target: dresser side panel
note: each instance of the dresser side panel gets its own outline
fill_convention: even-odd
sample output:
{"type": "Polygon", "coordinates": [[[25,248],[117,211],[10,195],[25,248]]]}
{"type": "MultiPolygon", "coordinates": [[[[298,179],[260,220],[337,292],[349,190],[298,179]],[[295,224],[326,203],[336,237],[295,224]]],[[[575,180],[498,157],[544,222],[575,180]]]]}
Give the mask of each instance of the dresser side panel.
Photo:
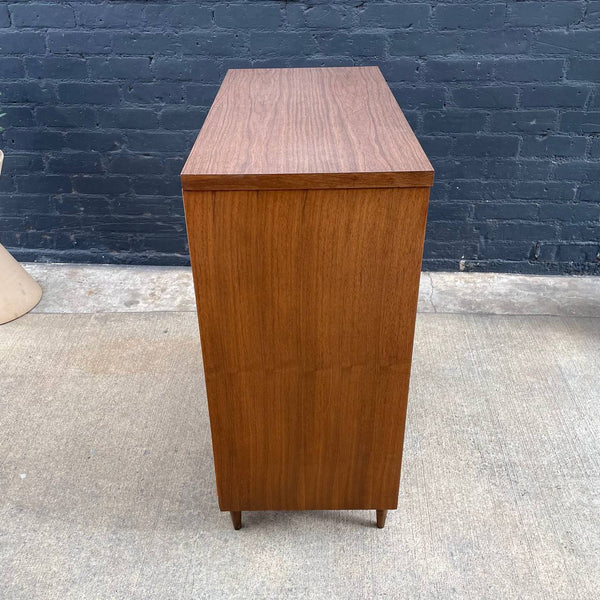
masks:
{"type": "Polygon", "coordinates": [[[222,510],[377,509],[396,508],[418,291],[429,188],[386,189],[184,192],[184,198],[208,396],[219,501],[222,510]]]}

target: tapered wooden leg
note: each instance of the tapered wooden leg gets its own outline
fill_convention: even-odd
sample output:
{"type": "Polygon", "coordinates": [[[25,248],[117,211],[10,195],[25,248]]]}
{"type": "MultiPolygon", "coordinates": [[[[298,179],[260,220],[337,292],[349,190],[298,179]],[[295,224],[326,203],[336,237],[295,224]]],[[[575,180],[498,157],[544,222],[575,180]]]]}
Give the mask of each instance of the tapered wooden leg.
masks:
{"type": "Polygon", "coordinates": [[[230,513],[234,529],[237,530],[241,529],[242,525],[242,512],[240,511],[230,511],[230,513]]]}
{"type": "Polygon", "coordinates": [[[383,528],[385,524],[388,511],[389,510],[376,510],[377,527],[381,529],[382,528],[383,528]]]}

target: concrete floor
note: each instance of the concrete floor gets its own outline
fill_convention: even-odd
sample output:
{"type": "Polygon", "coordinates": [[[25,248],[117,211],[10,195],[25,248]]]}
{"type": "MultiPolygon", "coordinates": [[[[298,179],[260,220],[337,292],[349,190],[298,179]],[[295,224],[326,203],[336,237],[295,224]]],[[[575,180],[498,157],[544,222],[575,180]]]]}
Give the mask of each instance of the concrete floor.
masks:
{"type": "Polygon", "coordinates": [[[0,599],[31,599],[346,598],[475,599],[591,599],[600,598],[600,319],[552,316],[515,316],[423,313],[418,316],[404,463],[398,511],[390,512],[385,529],[376,530],[372,512],[245,513],[244,529],[234,532],[228,515],[218,512],[197,326],[194,313],[173,311],[136,313],[30,314],[0,328],[0,599]]]}
{"type": "MultiPolygon", "coordinates": [[[[195,311],[195,301],[190,267],[146,267],[117,265],[85,265],[28,263],[26,268],[44,289],[44,297],[34,312],[57,313],[195,311]]],[[[600,277],[533,276],[529,275],[493,273],[427,272],[421,274],[418,304],[418,312],[482,314],[517,314],[600,317],[600,277]]]]}

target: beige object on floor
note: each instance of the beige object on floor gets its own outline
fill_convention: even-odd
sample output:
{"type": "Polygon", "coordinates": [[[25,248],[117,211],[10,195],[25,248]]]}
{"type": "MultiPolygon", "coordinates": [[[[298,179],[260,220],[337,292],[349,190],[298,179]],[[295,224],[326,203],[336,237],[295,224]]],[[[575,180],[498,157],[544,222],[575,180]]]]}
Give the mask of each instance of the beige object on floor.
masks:
{"type": "MultiPolygon", "coordinates": [[[[38,304],[42,295],[42,289],[0,243],[0,324],[13,320],[28,312],[38,304]]],[[[3,154],[0,150],[0,173],[2,168],[3,154]]]]}
{"type": "Polygon", "coordinates": [[[13,320],[28,312],[38,304],[42,295],[42,290],[38,283],[33,279],[2,245],[0,245],[0,325],[13,320]]]}

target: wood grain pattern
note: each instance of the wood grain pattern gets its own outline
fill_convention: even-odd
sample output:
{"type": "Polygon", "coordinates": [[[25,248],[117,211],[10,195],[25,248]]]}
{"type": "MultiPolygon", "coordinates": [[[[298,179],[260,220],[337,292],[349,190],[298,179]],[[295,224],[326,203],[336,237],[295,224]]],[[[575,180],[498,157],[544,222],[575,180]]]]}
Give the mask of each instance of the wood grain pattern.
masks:
{"type": "Polygon", "coordinates": [[[433,170],[377,66],[329,68],[229,70],[182,172],[183,188],[187,190],[218,190],[398,187],[431,186],[433,179],[433,170]]]}
{"type": "Polygon", "coordinates": [[[227,511],[302,509],[389,509],[397,507],[398,490],[420,268],[429,190],[422,187],[398,189],[368,189],[183,192],[203,352],[220,508],[227,511]]]}

